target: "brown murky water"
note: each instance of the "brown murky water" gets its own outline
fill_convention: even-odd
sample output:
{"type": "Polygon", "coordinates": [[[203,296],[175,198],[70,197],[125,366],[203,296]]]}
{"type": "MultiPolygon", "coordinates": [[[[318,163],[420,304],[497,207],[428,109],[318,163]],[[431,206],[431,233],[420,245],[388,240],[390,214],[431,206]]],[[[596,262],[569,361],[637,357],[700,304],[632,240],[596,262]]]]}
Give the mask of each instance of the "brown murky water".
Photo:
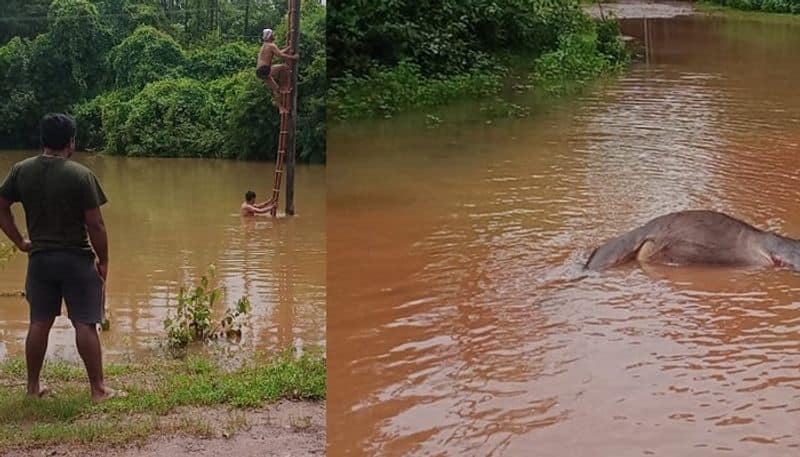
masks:
{"type": "MultiPolygon", "coordinates": [[[[84,155],[77,158],[95,170],[109,198],[109,204],[103,208],[110,239],[110,267],[107,302],[112,328],[103,335],[104,349],[111,359],[151,350],[156,347],[163,336],[163,321],[182,284],[195,281],[211,263],[217,267],[217,275],[227,288],[229,305],[244,294],[250,297],[253,307],[245,333],[245,347],[269,350],[325,344],[326,258],[325,212],[326,187],[324,167],[299,167],[296,176],[296,217],[242,219],[237,212],[246,190],[254,189],[262,200],[271,190],[273,165],[267,163],[237,162],[210,160],[142,159],[84,155]]],[[[27,302],[21,297],[0,297],[0,357],[22,354],[28,316],[27,302]]],[[[50,341],[49,352],[58,357],[77,359],[72,329],[65,317],[57,319],[50,341]]],[[[19,254],[0,273],[0,292],[23,289],[27,259],[19,254]]],[[[0,153],[0,172],[4,177],[11,164],[36,152],[7,152],[0,153]]],[[[15,204],[18,224],[24,226],[21,208],[15,204]]]]}
{"type": "MultiPolygon", "coordinates": [[[[422,116],[344,126],[330,130],[329,226],[329,455],[530,456],[787,456],[800,454],[800,275],[786,271],[750,271],[624,267],[578,280],[580,265],[598,243],[666,212],[691,208],[719,209],[763,227],[800,237],[800,25],[701,17],[647,20],[647,62],[638,63],[621,78],[603,83],[582,95],[547,106],[535,104],[531,118],[485,123],[478,114],[479,104],[459,106],[442,116],[453,121],[427,130],[422,116]]],[[[643,39],[643,20],[626,20],[624,33],[643,39]]]]}

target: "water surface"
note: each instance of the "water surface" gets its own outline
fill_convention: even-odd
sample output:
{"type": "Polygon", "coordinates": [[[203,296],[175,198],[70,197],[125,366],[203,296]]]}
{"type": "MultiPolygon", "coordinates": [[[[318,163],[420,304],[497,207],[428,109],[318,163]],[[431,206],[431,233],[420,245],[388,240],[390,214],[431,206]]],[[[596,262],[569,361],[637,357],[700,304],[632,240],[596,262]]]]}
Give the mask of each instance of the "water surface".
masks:
{"type": "MultiPolygon", "coordinates": [[[[242,295],[250,298],[253,310],[246,322],[244,347],[268,350],[325,344],[326,249],[325,226],[325,167],[298,167],[296,175],[296,217],[272,217],[241,218],[237,212],[245,191],[254,189],[260,201],[271,195],[274,165],[268,163],[240,162],[200,159],[156,159],[82,155],[76,158],[96,172],[110,201],[102,210],[109,234],[110,252],[110,270],[107,288],[107,304],[112,330],[102,334],[104,349],[111,359],[150,353],[164,340],[163,322],[182,285],[195,283],[211,264],[215,264],[218,277],[227,290],[226,304],[232,305],[242,295]]],[[[0,297],[0,356],[22,354],[28,317],[27,303],[20,297],[0,297]]],[[[73,332],[68,321],[63,317],[57,320],[51,335],[49,350],[51,355],[77,360],[73,332]]],[[[23,290],[27,257],[17,254],[0,273],[0,292],[23,290]]],[[[4,175],[14,162],[37,153],[32,151],[0,151],[0,172],[4,175]]],[[[24,228],[24,218],[20,205],[15,205],[18,225],[24,228]]]]}
{"type": "Polygon", "coordinates": [[[596,245],[661,214],[684,209],[720,209],[759,227],[800,237],[800,58],[800,25],[704,17],[625,20],[623,31],[647,44],[645,57],[620,78],[605,82],[576,97],[548,105],[534,104],[530,118],[485,122],[479,112],[482,102],[458,106],[438,128],[427,129],[423,115],[343,126],[330,130],[329,229],[329,455],[530,456],[787,456],[800,454],[800,275],[787,271],[752,271],[624,267],[578,280],[580,265],[596,245]]]}

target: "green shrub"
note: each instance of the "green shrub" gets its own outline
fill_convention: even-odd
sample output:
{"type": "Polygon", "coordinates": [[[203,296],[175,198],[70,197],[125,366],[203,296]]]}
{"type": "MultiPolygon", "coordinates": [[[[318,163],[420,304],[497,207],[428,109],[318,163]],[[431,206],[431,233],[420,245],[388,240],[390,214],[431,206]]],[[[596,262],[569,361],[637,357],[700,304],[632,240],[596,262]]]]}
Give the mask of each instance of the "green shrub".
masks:
{"type": "Polygon", "coordinates": [[[116,88],[132,87],[140,89],[150,82],[180,76],[184,70],[186,62],[182,49],[172,37],[150,26],[143,26],[138,28],[128,37],[110,51],[108,58],[109,66],[112,72],[114,84],[116,88]]]}
{"type": "Polygon", "coordinates": [[[224,117],[221,126],[225,131],[225,156],[246,160],[263,159],[274,160],[276,156],[280,122],[280,116],[274,103],[272,94],[254,74],[252,70],[245,70],[231,77],[212,82],[212,91],[224,99],[224,117]]]}
{"type": "Polygon", "coordinates": [[[629,64],[630,58],[630,53],[627,49],[620,30],[619,22],[612,16],[596,22],[597,44],[597,50],[600,54],[604,55],[611,65],[618,67],[629,64]]]}
{"type": "Polygon", "coordinates": [[[749,11],[758,11],[778,13],[783,13],[800,14],[800,0],[710,0],[710,2],[737,9],[749,11]]]}
{"type": "MultiPolygon", "coordinates": [[[[102,76],[105,72],[104,63],[105,55],[112,45],[112,33],[103,22],[95,5],[88,0],[53,0],[48,13],[50,43],[47,50],[50,58],[57,56],[64,64],[65,73],[50,73],[46,75],[51,85],[61,79],[68,79],[68,74],[77,90],[70,93],[72,100],[79,100],[85,96],[96,94],[102,82],[102,76]]],[[[41,72],[41,68],[34,67],[34,71],[41,72]]]]}
{"type": "Polygon", "coordinates": [[[259,48],[258,46],[236,41],[227,43],[214,48],[198,48],[188,53],[186,69],[187,74],[193,78],[206,80],[222,78],[249,68],[254,75],[256,59],[259,48]]]}
{"type": "Polygon", "coordinates": [[[133,156],[204,157],[223,157],[223,134],[220,129],[220,120],[222,116],[222,104],[213,97],[206,84],[194,79],[183,78],[162,80],[150,84],[143,90],[133,97],[127,105],[127,117],[122,112],[117,120],[123,120],[122,125],[114,125],[103,115],[104,127],[110,133],[114,131],[113,149],[108,152],[133,156]]]}
{"type": "Polygon", "coordinates": [[[182,287],[177,298],[175,313],[170,315],[164,322],[164,327],[167,333],[167,347],[174,349],[184,348],[192,342],[204,342],[220,338],[232,339],[241,337],[241,325],[240,318],[248,313],[250,309],[249,300],[245,297],[238,300],[235,307],[226,309],[221,319],[217,320],[214,315],[216,306],[224,296],[224,289],[216,283],[215,268],[212,264],[206,274],[201,277],[200,282],[197,286],[182,287]]]}
{"type": "MultiPolygon", "coordinates": [[[[508,62],[535,61],[536,78],[542,86],[553,92],[566,86],[570,80],[578,84],[625,64],[629,58],[616,21],[610,20],[595,24],[583,11],[578,1],[520,0],[446,0],[442,2],[414,2],[410,0],[399,0],[395,2],[360,3],[343,1],[329,13],[328,54],[331,83],[328,100],[331,116],[340,120],[358,117],[387,116],[399,111],[447,103],[460,97],[481,97],[498,92],[508,71],[508,62]]],[[[503,111],[517,113],[524,111],[516,108],[508,110],[508,104],[504,104],[503,111]]]]}
{"type": "Polygon", "coordinates": [[[621,38],[617,21],[613,19],[586,22],[573,33],[560,36],[558,48],[542,55],[536,60],[533,81],[547,92],[563,92],[571,88],[579,87],[603,74],[621,68],[629,62],[629,55],[621,38]]]}
{"type": "Polygon", "coordinates": [[[102,148],[105,142],[103,134],[102,121],[102,109],[101,104],[105,96],[100,95],[84,103],[78,105],[74,108],[73,113],[77,123],[80,127],[77,132],[77,147],[83,150],[92,151],[102,148]]]}
{"type": "Polygon", "coordinates": [[[494,73],[482,71],[440,78],[425,78],[419,66],[413,63],[403,62],[392,68],[377,68],[367,75],[362,77],[347,76],[333,82],[328,101],[330,113],[339,120],[375,116],[388,116],[406,109],[440,105],[465,96],[484,96],[497,92],[501,86],[501,76],[494,73]]]}
{"type": "Polygon", "coordinates": [[[26,77],[30,63],[30,50],[29,41],[16,37],[0,48],[0,147],[10,148],[27,142],[28,129],[19,128],[32,117],[31,108],[36,105],[36,99],[30,82],[26,77]]]}
{"type": "Polygon", "coordinates": [[[12,244],[0,241],[0,269],[17,253],[17,249],[12,244]]]}

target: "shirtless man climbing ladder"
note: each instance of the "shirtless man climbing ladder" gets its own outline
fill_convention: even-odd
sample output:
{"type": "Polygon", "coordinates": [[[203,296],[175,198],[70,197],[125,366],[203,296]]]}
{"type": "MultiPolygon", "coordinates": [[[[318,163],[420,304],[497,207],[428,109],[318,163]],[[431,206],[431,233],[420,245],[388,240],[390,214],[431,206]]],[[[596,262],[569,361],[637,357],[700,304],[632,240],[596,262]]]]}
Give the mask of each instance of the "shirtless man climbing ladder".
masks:
{"type": "Polygon", "coordinates": [[[275,55],[285,59],[297,60],[298,54],[292,55],[286,53],[289,49],[288,47],[282,50],[274,43],[274,32],[270,29],[264,29],[262,33],[263,44],[259,53],[257,68],[257,76],[270,86],[276,99],[277,104],[281,113],[287,113],[289,108],[282,103],[281,93],[285,93],[288,89],[289,83],[289,78],[285,76],[289,69],[286,64],[272,65],[272,60],[275,55]],[[282,84],[275,81],[283,79],[282,84]]]}

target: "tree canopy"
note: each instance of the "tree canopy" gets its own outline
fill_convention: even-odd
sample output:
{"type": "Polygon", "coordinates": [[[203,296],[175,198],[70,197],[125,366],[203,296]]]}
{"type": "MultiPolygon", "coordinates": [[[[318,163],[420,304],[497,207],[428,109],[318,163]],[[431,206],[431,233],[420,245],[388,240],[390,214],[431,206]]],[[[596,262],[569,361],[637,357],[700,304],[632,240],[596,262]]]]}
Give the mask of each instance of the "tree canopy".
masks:
{"type": "MultiPolygon", "coordinates": [[[[274,28],[279,46],[286,43],[287,2],[270,0],[80,0],[24,1],[10,0],[0,15],[0,148],[38,148],[38,120],[44,113],[56,111],[74,113],[79,123],[79,147],[103,150],[109,154],[275,159],[280,118],[268,90],[254,74],[262,27],[274,28]]],[[[316,0],[302,0],[297,149],[301,160],[320,162],[325,161],[325,8],[316,0]]]]}

